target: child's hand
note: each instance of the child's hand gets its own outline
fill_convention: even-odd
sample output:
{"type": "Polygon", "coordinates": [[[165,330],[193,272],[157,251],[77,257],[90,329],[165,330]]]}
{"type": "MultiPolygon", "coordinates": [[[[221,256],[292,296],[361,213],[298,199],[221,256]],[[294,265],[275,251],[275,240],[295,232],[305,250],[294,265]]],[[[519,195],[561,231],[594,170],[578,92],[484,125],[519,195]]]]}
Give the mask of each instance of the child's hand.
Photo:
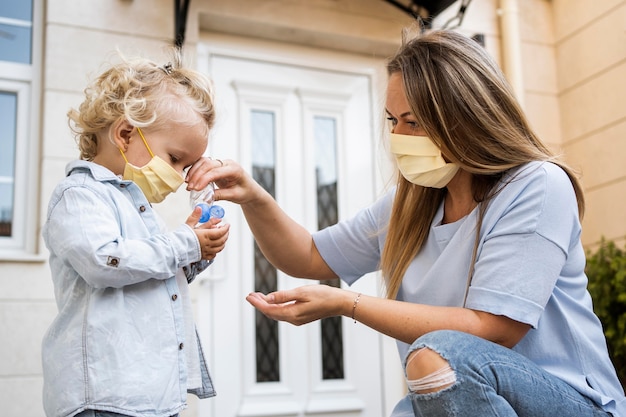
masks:
{"type": "Polygon", "coordinates": [[[197,224],[201,216],[201,209],[197,206],[188,218],[186,224],[193,228],[200,244],[201,252],[201,259],[210,260],[214,259],[218,253],[224,249],[228,236],[230,225],[228,224],[222,223],[222,219],[216,218],[211,219],[207,222],[202,224],[197,224]]]}

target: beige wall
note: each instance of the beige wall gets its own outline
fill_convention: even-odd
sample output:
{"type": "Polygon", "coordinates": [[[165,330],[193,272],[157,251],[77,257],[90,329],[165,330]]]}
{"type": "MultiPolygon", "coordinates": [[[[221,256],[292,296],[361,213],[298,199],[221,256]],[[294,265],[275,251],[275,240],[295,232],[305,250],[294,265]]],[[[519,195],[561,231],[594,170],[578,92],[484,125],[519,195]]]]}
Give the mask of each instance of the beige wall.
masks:
{"type": "MultiPolygon", "coordinates": [[[[626,165],[622,160],[626,150],[626,0],[517,0],[521,65],[517,69],[521,75],[521,97],[532,124],[543,139],[556,149],[561,149],[570,163],[580,169],[587,194],[587,214],[584,224],[583,241],[590,246],[602,236],[620,240],[626,233],[626,211],[621,204],[626,194],[626,165]]],[[[63,175],[63,166],[78,155],[67,127],[65,113],[70,106],[77,105],[88,77],[98,72],[103,61],[113,56],[116,47],[130,56],[138,53],[165,60],[164,45],[173,35],[173,0],[47,0],[46,6],[42,106],[40,210],[39,221],[43,223],[49,194],[63,175]]],[[[202,31],[218,31],[352,51],[382,58],[394,51],[400,39],[400,28],[410,23],[410,18],[381,0],[264,0],[193,0],[191,4],[187,35],[189,56],[202,31]]],[[[0,347],[0,402],[3,416],[42,417],[40,341],[56,310],[47,262],[27,262],[0,261],[0,332],[3,338],[0,347]]],[[[487,47],[500,63],[512,48],[504,48],[500,36],[502,23],[497,11],[502,0],[473,0],[460,29],[467,34],[484,33],[487,47]]],[[[435,22],[441,24],[456,13],[458,5],[454,5],[435,22]]],[[[194,401],[185,415],[194,415],[195,405],[194,401]]],[[[42,259],[48,255],[41,244],[42,259]]]]}
{"type": "Polygon", "coordinates": [[[557,66],[558,98],[561,113],[562,145],[569,162],[581,172],[587,200],[587,210],[583,225],[583,243],[591,247],[603,236],[608,239],[623,241],[626,234],[626,211],[623,206],[626,201],[626,123],[626,0],[554,0],[555,51],[557,66]]]}

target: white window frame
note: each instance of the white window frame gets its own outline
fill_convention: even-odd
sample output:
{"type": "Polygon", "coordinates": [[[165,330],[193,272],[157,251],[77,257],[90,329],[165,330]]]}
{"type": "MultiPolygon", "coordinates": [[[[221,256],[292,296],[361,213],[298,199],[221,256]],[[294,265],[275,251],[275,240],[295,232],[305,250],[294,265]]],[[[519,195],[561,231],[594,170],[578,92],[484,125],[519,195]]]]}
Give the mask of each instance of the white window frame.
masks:
{"type": "Polygon", "coordinates": [[[42,58],[43,6],[43,0],[33,0],[31,64],[25,64],[0,61],[0,91],[17,94],[15,159],[12,231],[12,237],[0,237],[0,260],[5,261],[17,260],[22,261],[43,261],[43,257],[38,253],[39,209],[39,162],[40,148],[39,139],[42,58]]]}

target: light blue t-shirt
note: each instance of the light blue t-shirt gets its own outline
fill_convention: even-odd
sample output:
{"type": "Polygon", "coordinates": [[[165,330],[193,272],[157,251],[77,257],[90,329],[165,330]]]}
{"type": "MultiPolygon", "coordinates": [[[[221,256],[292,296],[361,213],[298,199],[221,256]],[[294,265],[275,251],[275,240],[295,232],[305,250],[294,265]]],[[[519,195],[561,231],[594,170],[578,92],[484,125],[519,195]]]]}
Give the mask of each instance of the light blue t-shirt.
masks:
{"type": "MultiPolygon", "coordinates": [[[[566,173],[553,163],[532,162],[506,175],[501,182],[502,188],[490,203],[484,217],[478,240],[478,250],[472,279],[465,304],[467,308],[505,316],[533,327],[513,349],[562,379],[615,415],[626,415],[626,399],[609,357],[601,323],[593,311],[584,270],[586,258],[580,239],[581,229],[574,190],[566,173]]],[[[472,255],[476,240],[478,208],[456,223],[442,224],[443,204],[435,215],[427,242],[408,268],[397,296],[398,300],[438,306],[463,306],[472,255]]],[[[386,237],[386,230],[395,192],[395,188],[371,206],[359,212],[356,216],[314,234],[314,241],[321,255],[333,271],[350,285],[365,274],[379,269],[380,258],[386,237]]],[[[409,345],[398,341],[400,357],[404,357],[409,345]]]]}

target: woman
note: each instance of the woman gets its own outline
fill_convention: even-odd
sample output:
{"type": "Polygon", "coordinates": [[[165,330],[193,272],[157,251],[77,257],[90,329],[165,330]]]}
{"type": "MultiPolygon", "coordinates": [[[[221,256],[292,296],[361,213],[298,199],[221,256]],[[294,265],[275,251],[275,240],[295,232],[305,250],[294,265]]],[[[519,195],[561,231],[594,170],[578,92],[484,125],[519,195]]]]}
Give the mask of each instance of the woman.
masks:
{"type": "Polygon", "coordinates": [[[390,147],[400,170],[396,187],[371,206],[349,219],[312,235],[284,214],[275,201],[232,160],[213,170],[206,160],[192,168],[190,182],[215,180],[220,188],[215,198],[239,202],[258,244],[269,261],[288,275],[322,280],[339,277],[350,284],[369,272],[381,269],[388,289],[386,299],[361,295],[347,290],[317,285],[266,294],[250,294],[246,299],[267,316],[299,325],[330,316],[345,315],[397,340],[410,392],[396,407],[392,416],[626,416],[625,396],[609,358],[601,324],[593,312],[584,271],[585,255],[580,239],[580,221],[584,208],[582,189],[573,172],[550,152],[534,134],[498,67],[476,42],[451,31],[434,31],[406,42],[390,61],[386,111],[390,124],[390,147]]]}

